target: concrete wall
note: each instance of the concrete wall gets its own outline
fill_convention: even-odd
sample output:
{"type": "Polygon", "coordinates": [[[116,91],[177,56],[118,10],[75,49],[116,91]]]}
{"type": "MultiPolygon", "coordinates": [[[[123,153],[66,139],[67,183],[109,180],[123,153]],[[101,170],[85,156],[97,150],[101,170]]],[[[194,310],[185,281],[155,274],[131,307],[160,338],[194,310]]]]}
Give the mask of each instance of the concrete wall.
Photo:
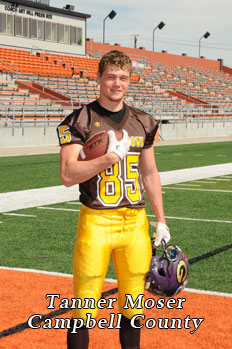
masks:
{"type": "Polygon", "coordinates": [[[23,128],[18,126],[14,128],[11,126],[4,127],[0,127],[0,147],[5,146],[12,146],[41,145],[45,145],[58,144],[58,140],[56,130],[56,125],[49,126],[45,127],[42,124],[38,126],[38,123],[37,126],[26,126],[23,128]]]}
{"type": "MultiPolygon", "coordinates": [[[[47,126],[43,124],[38,125],[38,124],[22,127],[22,125],[17,125],[14,129],[12,125],[5,127],[1,124],[0,131],[0,147],[7,146],[45,145],[58,144],[56,129],[58,123],[47,126]]],[[[172,139],[193,138],[205,137],[232,136],[232,121],[218,122],[209,121],[209,122],[200,120],[199,122],[168,124],[164,124],[160,126],[160,133],[164,140],[172,139]]]]}
{"type": "Polygon", "coordinates": [[[219,121],[215,122],[211,121],[210,122],[199,120],[199,122],[195,121],[195,122],[182,123],[164,124],[160,126],[160,133],[163,139],[185,138],[206,137],[232,136],[232,121],[223,122],[219,121]]]}

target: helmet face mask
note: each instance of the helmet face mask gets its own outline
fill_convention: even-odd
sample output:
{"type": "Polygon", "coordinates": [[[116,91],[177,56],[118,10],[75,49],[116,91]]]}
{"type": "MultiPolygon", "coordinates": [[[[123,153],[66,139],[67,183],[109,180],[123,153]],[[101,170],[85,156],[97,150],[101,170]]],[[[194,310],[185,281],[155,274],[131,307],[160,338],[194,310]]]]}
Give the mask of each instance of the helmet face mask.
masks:
{"type": "Polygon", "coordinates": [[[162,243],[162,248],[155,248],[155,254],[156,254],[156,250],[164,252],[160,255],[154,255],[151,260],[149,271],[146,282],[145,288],[154,294],[160,296],[167,297],[171,297],[177,294],[185,288],[188,279],[189,269],[188,259],[178,246],[174,245],[166,245],[164,241],[162,243]]]}

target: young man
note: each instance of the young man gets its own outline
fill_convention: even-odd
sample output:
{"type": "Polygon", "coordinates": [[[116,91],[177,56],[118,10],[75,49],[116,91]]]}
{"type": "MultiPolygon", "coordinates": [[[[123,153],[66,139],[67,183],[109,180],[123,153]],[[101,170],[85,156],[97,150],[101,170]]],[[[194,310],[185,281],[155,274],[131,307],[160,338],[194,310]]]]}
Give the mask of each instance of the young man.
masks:
{"type": "MultiPolygon", "coordinates": [[[[62,182],[67,186],[79,184],[81,206],[74,255],[73,271],[74,279],[74,294],[76,298],[94,298],[96,302],[100,299],[103,284],[111,254],[118,281],[119,297],[118,295],[119,310],[122,314],[120,333],[120,341],[122,348],[140,349],[140,329],[131,326],[130,319],[135,315],[143,313],[143,309],[123,309],[126,299],[125,295],[130,294],[135,300],[139,294],[144,294],[144,285],[150,262],[152,252],[145,209],[144,188],[156,217],[157,225],[154,244],[159,245],[163,238],[167,243],[170,238],[169,230],[166,225],[163,208],[160,178],[156,166],[153,148],[154,137],[158,128],[157,122],[149,115],[137,109],[127,106],[123,101],[129,85],[132,68],[132,64],[130,58],[122,52],[114,50],[104,55],[99,64],[98,79],[100,86],[100,94],[99,99],[74,112],[65,119],[57,129],[61,147],[60,159],[61,163],[60,169],[62,182]],[[89,161],[77,161],[78,155],[87,139],[100,131],[108,131],[109,135],[108,151],[105,155],[89,161]],[[118,141],[113,133],[117,130],[123,132],[123,139],[118,141]]],[[[83,325],[77,333],[72,333],[72,327],[68,332],[68,349],[88,348],[89,338],[88,328],[83,325]]],[[[97,309],[74,309],[72,317],[86,320],[86,313],[91,313],[91,317],[96,317],[97,309]]]]}

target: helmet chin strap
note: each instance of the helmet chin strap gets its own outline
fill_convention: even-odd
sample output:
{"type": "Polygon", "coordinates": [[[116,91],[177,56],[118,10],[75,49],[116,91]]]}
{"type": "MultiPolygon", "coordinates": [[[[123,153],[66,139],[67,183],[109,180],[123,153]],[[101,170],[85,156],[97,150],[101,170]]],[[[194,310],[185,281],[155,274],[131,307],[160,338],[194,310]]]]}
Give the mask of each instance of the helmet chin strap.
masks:
{"type": "MultiPolygon", "coordinates": [[[[162,239],[161,242],[161,247],[153,247],[152,252],[152,256],[155,256],[156,255],[156,251],[160,251],[165,253],[167,249],[167,245],[164,239],[162,239]]],[[[152,242],[152,246],[154,246],[153,243],[155,239],[156,238],[151,238],[152,242]]]]}
{"type": "MultiPolygon", "coordinates": [[[[160,251],[164,253],[162,254],[166,256],[164,257],[168,260],[169,264],[175,261],[177,257],[177,249],[175,245],[167,245],[167,244],[164,239],[162,239],[160,247],[153,247],[152,253],[152,256],[154,256],[156,255],[156,251],[160,251]],[[174,249],[176,253],[174,256],[170,255],[169,250],[172,252],[174,249]]],[[[153,243],[154,238],[151,238],[151,239],[153,243]]],[[[151,245],[153,246],[153,244],[151,245]]]]}

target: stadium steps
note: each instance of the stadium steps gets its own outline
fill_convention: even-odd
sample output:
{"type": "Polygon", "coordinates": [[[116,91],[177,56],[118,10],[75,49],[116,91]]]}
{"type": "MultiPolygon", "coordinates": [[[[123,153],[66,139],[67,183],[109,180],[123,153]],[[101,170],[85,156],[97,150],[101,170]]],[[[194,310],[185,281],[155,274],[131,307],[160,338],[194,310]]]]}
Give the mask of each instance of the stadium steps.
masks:
{"type": "Polygon", "coordinates": [[[47,117],[48,118],[61,118],[71,112],[73,108],[69,106],[64,106],[60,103],[54,104],[50,98],[41,98],[40,94],[36,93],[32,93],[27,89],[23,88],[19,88],[14,82],[1,80],[0,83],[0,112],[1,118],[6,120],[13,119],[18,120],[16,119],[32,118],[34,119],[47,117]]]}
{"type": "Polygon", "coordinates": [[[34,82],[28,81],[21,81],[23,80],[18,81],[16,80],[15,82],[18,86],[20,88],[26,88],[28,89],[30,93],[38,93],[41,99],[42,98],[47,98],[52,101],[54,102],[58,102],[60,104],[65,106],[69,106],[73,105],[71,100],[72,99],[58,92],[53,90],[34,82]]]}
{"type": "MultiPolygon", "coordinates": [[[[191,115],[198,116],[210,115],[215,116],[211,111],[212,107],[208,110],[202,112],[202,108],[197,105],[197,100],[200,101],[200,106],[209,104],[218,107],[218,116],[224,116],[232,115],[232,78],[230,74],[213,71],[193,66],[179,67],[181,66],[171,66],[146,60],[134,67],[135,77],[131,84],[125,101],[141,108],[147,107],[152,113],[159,114],[171,114],[176,115],[179,110],[179,115],[187,117],[191,115]],[[172,93],[170,95],[169,91],[178,91],[179,95],[172,93]],[[196,103],[191,103],[195,100],[196,103]]],[[[23,74],[14,75],[16,81],[25,80],[26,76],[47,88],[63,95],[79,104],[88,102],[93,100],[99,95],[99,88],[96,80],[96,75],[99,59],[104,52],[94,58],[65,55],[58,55],[42,52],[33,55],[26,51],[9,49],[1,56],[2,49],[0,49],[0,59],[4,59],[9,58],[9,64],[16,64],[25,68],[26,57],[29,63],[27,72],[23,69],[23,74]],[[42,72],[41,63],[44,69],[42,72]],[[50,71],[48,74],[48,67],[50,71]]]]}

